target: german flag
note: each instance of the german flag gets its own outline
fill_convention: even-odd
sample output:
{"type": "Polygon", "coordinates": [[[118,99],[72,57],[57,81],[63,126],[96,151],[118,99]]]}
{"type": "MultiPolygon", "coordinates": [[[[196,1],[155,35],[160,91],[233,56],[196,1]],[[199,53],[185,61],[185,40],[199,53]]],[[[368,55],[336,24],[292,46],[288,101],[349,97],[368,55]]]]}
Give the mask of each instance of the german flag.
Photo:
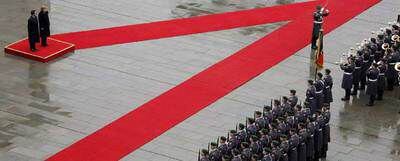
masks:
{"type": "Polygon", "coordinates": [[[315,62],[317,69],[317,70],[321,70],[323,67],[324,63],[324,59],[323,44],[323,33],[322,29],[319,33],[319,34],[316,45],[317,45],[317,50],[315,52],[315,62]]]}

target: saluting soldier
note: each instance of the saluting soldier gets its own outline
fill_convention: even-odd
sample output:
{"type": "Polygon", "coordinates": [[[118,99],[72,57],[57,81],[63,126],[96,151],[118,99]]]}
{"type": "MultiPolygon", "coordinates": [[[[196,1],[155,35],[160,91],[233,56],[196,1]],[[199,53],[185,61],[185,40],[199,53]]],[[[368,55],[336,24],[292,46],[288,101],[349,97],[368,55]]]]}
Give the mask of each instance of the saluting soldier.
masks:
{"type": "Polygon", "coordinates": [[[386,71],[386,65],[383,61],[379,61],[378,64],[379,75],[377,85],[378,86],[377,93],[377,100],[382,100],[383,98],[383,96],[386,84],[386,79],[385,75],[386,71]]]}
{"type": "Polygon", "coordinates": [[[322,29],[323,19],[325,17],[329,15],[329,11],[327,10],[326,10],[319,5],[316,8],[316,10],[313,15],[314,21],[313,31],[312,38],[312,49],[317,49],[316,41],[317,41],[319,34],[320,30],[322,29]]]}
{"type": "Polygon", "coordinates": [[[323,90],[325,89],[325,85],[322,79],[323,78],[323,74],[318,72],[317,75],[315,83],[316,93],[315,91],[316,95],[317,109],[318,110],[322,109],[323,104],[324,100],[324,95],[323,90]]]}
{"type": "Polygon", "coordinates": [[[42,46],[47,46],[47,37],[51,36],[50,35],[50,22],[48,14],[48,11],[46,6],[42,6],[41,9],[41,10],[38,15],[40,31],[41,43],[42,46]]]}
{"type": "Polygon", "coordinates": [[[349,57],[347,63],[339,65],[344,72],[343,76],[342,81],[341,87],[345,90],[345,96],[341,99],[344,101],[346,101],[350,99],[350,97],[353,81],[353,77],[354,67],[355,67],[353,62],[354,58],[353,57],[349,57]]]}
{"type": "Polygon", "coordinates": [[[32,9],[30,18],[28,20],[28,36],[30,48],[30,50],[34,52],[34,51],[38,50],[36,48],[36,42],[37,44],[40,40],[39,35],[38,20],[36,15],[36,11],[32,9]]]}
{"type": "Polygon", "coordinates": [[[325,75],[323,79],[325,83],[325,90],[326,88],[324,95],[325,99],[324,97],[324,102],[326,105],[330,106],[330,103],[333,102],[332,92],[333,84],[333,80],[331,74],[330,76],[331,70],[329,69],[325,69],[325,75]]]}
{"type": "Polygon", "coordinates": [[[379,70],[377,69],[378,65],[375,63],[373,63],[371,67],[367,72],[367,76],[368,80],[367,83],[367,87],[366,94],[369,95],[370,95],[369,102],[367,105],[368,106],[373,106],[374,104],[375,98],[377,93],[378,87],[377,83],[379,75],[379,70]]]}

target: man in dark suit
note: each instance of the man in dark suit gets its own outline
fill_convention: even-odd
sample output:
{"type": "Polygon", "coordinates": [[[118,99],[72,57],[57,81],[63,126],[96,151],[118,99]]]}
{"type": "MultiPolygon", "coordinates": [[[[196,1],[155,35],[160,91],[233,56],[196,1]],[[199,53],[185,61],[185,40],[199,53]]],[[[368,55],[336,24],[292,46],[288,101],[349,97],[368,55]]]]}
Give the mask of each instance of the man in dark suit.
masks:
{"type": "Polygon", "coordinates": [[[39,38],[38,20],[35,12],[37,11],[33,10],[32,9],[30,18],[28,20],[28,36],[30,48],[31,51],[35,51],[37,50],[35,44],[40,41],[39,38]]]}
{"type": "Polygon", "coordinates": [[[41,6],[41,10],[38,15],[39,21],[40,33],[41,41],[41,45],[43,46],[47,46],[47,37],[51,36],[50,35],[50,25],[48,13],[47,7],[43,6],[42,8],[41,6]]]}

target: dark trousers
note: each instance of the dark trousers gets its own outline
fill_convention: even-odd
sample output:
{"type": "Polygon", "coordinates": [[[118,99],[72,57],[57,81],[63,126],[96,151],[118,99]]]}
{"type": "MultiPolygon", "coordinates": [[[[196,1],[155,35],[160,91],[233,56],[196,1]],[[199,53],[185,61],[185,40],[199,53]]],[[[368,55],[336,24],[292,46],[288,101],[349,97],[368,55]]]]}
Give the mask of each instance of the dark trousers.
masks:
{"type": "Polygon", "coordinates": [[[370,95],[369,100],[369,105],[374,105],[376,95],[370,95]]]}
{"type": "Polygon", "coordinates": [[[343,98],[347,99],[350,99],[351,89],[345,89],[345,97],[343,98]]]}
{"type": "Polygon", "coordinates": [[[43,46],[47,46],[47,36],[41,36],[41,45],[43,46]]]}
{"type": "Polygon", "coordinates": [[[390,91],[392,91],[394,88],[395,79],[389,78],[387,78],[387,89],[390,91]]]}
{"type": "Polygon", "coordinates": [[[361,85],[359,89],[362,90],[364,90],[366,85],[366,74],[362,74],[360,77],[360,83],[361,85]]]}
{"type": "Polygon", "coordinates": [[[384,89],[378,89],[377,94],[377,100],[382,100],[383,98],[384,89]]]}
{"type": "Polygon", "coordinates": [[[30,49],[32,50],[36,50],[36,42],[33,40],[29,40],[30,49]]]}
{"type": "Polygon", "coordinates": [[[353,85],[353,90],[351,94],[356,95],[357,95],[357,93],[359,89],[359,82],[354,82],[353,85]]]}

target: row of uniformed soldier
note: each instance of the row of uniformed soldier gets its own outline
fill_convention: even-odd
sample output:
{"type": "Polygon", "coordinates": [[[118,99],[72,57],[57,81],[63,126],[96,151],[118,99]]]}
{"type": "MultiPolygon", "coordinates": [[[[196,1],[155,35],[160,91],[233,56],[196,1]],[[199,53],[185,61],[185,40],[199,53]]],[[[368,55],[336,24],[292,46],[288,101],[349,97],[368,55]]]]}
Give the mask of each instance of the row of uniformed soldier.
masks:
{"type": "Polygon", "coordinates": [[[332,94],[333,80],[330,74],[332,72],[328,69],[325,69],[325,76],[321,73],[317,73],[317,76],[315,81],[311,80],[308,81],[308,87],[306,93],[306,98],[305,102],[306,106],[310,108],[311,109],[311,113],[314,114],[316,110],[321,110],[323,106],[330,106],[330,104],[333,100],[332,94]]]}
{"type": "Polygon", "coordinates": [[[315,161],[326,157],[329,141],[330,143],[330,128],[329,124],[330,116],[329,106],[325,103],[322,108],[315,111],[315,114],[312,114],[311,109],[305,106],[298,105],[298,100],[295,90],[290,90],[290,97],[285,97],[281,100],[274,100],[271,106],[265,106],[262,111],[255,111],[253,118],[246,118],[246,124],[238,124],[236,129],[229,131],[227,137],[222,136],[218,138],[217,142],[211,142],[208,149],[204,149],[200,151],[198,160],[203,161],[315,161]]]}
{"type": "Polygon", "coordinates": [[[398,85],[399,81],[399,73],[395,68],[396,63],[400,62],[400,37],[399,35],[400,23],[393,23],[390,28],[381,29],[377,36],[364,41],[355,52],[348,55],[347,60],[341,63],[340,67],[344,71],[342,83],[342,87],[345,91],[345,95],[341,100],[346,101],[350,99],[350,95],[357,95],[359,90],[365,90],[366,86],[366,94],[369,95],[369,99],[368,106],[373,106],[376,99],[377,100],[382,100],[385,89],[390,91],[394,90],[394,86],[398,85]]]}

